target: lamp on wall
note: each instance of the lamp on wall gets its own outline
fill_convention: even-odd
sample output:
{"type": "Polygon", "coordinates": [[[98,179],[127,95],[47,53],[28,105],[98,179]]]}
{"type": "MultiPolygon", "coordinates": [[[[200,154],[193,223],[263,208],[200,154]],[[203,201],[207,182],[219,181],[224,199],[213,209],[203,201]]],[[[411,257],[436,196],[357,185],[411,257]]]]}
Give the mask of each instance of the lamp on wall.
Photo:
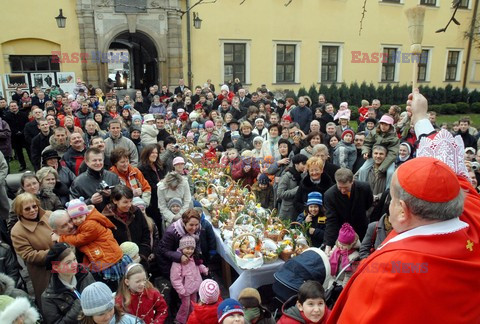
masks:
{"type": "Polygon", "coordinates": [[[59,9],[59,14],[55,19],[57,23],[58,28],[65,28],[66,22],[67,17],[63,16],[63,10],[61,9],[59,9]]]}
{"type": "Polygon", "coordinates": [[[196,29],[200,29],[201,27],[202,21],[203,20],[199,18],[198,13],[193,12],[195,13],[193,13],[194,17],[193,20],[193,24],[196,29]]]}

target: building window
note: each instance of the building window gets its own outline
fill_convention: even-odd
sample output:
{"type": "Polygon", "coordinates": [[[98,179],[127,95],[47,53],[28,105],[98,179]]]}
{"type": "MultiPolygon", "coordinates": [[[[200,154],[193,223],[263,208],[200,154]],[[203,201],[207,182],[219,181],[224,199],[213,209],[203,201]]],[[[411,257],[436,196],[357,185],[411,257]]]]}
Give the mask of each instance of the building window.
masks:
{"type": "Polygon", "coordinates": [[[469,7],[469,0],[460,0],[459,8],[468,9],[469,7]]]}
{"type": "Polygon", "coordinates": [[[381,81],[384,82],[395,81],[396,58],[396,56],[397,48],[384,48],[383,51],[383,57],[382,70],[381,81]]]}
{"type": "Polygon", "coordinates": [[[392,3],[401,3],[401,1],[399,0],[383,0],[383,2],[392,3]]]}
{"type": "Polygon", "coordinates": [[[25,73],[37,71],[42,71],[59,72],[60,68],[59,63],[52,62],[52,56],[22,56],[10,55],[9,58],[12,73],[25,73]]]}
{"type": "Polygon", "coordinates": [[[246,81],[246,44],[242,43],[224,43],[224,81],[227,82],[236,78],[240,79],[240,82],[245,83],[246,81]]]}
{"type": "Polygon", "coordinates": [[[288,82],[292,83],[295,82],[295,76],[296,54],[296,45],[277,44],[276,49],[276,82],[288,82]]]}
{"type": "Polygon", "coordinates": [[[436,6],[436,1],[438,0],[421,0],[420,3],[422,5],[432,6],[436,6]]]}
{"type": "Polygon", "coordinates": [[[418,64],[418,81],[428,81],[427,76],[427,69],[429,54],[429,50],[422,50],[418,64]]]}
{"type": "Polygon", "coordinates": [[[457,79],[458,62],[459,62],[460,51],[449,51],[448,53],[447,62],[446,75],[445,80],[448,81],[456,81],[457,79]]]}
{"type": "Polygon", "coordinates": [[[321,82],[337,82],[339,49],[339,46],[322,46],[322,55],[321,78],[321,82]]]}

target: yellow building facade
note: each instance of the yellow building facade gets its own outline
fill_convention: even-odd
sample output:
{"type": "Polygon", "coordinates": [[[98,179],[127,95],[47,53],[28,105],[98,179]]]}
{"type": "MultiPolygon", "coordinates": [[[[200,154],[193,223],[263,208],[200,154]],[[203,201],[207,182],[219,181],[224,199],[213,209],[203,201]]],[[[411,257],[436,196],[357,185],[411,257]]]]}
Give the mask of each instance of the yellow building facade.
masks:
{"type": "MultiPolygon", "coordinates": [[[[270,90],[299,89],[302,85],[363,82],[402,84],[411,83],[413,67],[408,56],[410,45],[404,9],[426,3],[425,27],[422,45],[424,50],[419,76],[420,84],[444,88],[447,84],[474,89],[480,85],[480,56],[478,44],[470,43],[466,36],[480,0],[464,0],[455,17],[462,25],[451,24],[445,33],[434,33],[444,27],[453,13],[451,0],[367,0],[362,30],[359,36],[363,0],[294,0],[286,7],[287,0],[230,0],[204,1],[185,14],[187,7],[196,4],[198,0],[54,0],[47,1],[29,0],[21,4],[29,10],[20,10],[8,0],[0,0],[3,30],[0,34],[0,75],[15,73],[27,73],[34,84],[32,72],[70,72],[95,86],[102,86],[111,73],[107,62],[62,62],[54,66],[44,60],[55,52],[72,54],[97,52],[104,53],[116,49],[130,52],[128,71],[131,87],[145,89],[151,84],[167,84],[172,88],[176,86],[179,78],[190,79],[192,86],[203,85],[209,78],[216,86],[237,77],[252,90],[264,83],[270,90]],[[66,28],[58,28],[55,19],[61,7],[67,19],[66,28]],[[193,13],[203,20],[200,30],[193,27],[193,13]],[[390,53],[385,59],[375,61],[382,53],[390,53]],[[190,29],[186,24],[190,17],[190,29]]],[[[8,87],[2,77],[3,88],[8,87]]]]}

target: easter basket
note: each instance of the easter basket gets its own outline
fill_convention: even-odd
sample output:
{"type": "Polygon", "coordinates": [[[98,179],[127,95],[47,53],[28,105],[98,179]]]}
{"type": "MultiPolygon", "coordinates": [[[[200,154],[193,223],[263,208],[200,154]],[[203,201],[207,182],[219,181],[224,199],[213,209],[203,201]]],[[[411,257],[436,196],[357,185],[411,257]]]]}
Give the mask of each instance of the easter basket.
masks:
{"type": "Polygon", "coordinates": [[[274,262],[278,260],[278,255],[277,251],[278,247],[276,243],[272,240],[268,238],[264,238],[262,241],[262,245],[261,250],[263,256],[264,264],[274,263],[274,262]]]}
{"type": "Polygon", "coordinates": [[[262,253],[260,251],[258,240],[253,234],[249,233],[245,233],[234,238],[232,245],[232,251],[236,264],[242,269],[246,270],[259,268],[263,265],[264,261],[262,253]]]}

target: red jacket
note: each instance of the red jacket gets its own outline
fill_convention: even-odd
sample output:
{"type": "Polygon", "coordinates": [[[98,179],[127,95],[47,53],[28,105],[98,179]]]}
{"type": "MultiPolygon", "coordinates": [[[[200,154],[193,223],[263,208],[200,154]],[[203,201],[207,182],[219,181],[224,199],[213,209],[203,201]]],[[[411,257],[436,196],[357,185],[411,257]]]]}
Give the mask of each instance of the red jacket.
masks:
{"type": "Polygon", "coordinates": [[[242,160],[238,158],[231,163],[231,175],[233,180],[242,180],[242,186],[250,185],[251,186],[253,185],[260,171],[260,168],[256,160],[252,158],[250,161],[247,159],[242,160]],[[247,172],[245,172],[244,167],[249,164],[252,168],[247,172]]]}
{"type": "Polygon", "coordinates": [[[168,307],[161,293],[155,288],[147,289],[141,294],[131,293],[131,299],[128,307],[124,307],[121,295],[117,294],[115,300],[116,305],[117,305],[126,312],[141,319],[147,324],[163,324],[168,316],[168,307]]]}
{"type": "Polygon", "coordinates": [[[193,304],[194,309],[187,320],[187,324],[217,324],[217,311],[218,305],[222,302],[222,298],[220,296],[219,299],[215,304],[193,304]]]}
{"type": "Polygon", "coordinates": [[[462,189],[466,194],[463,214],[460,218],[424,226],[399,234],[394,231],[385,239],[384,244],[369,257],[363,261],[342,292],[334,307],[329,323],[412,323],[416,322],[441,323],[480,323],[480,309],[477,304],[480,299],[480,281],[478,277],[480,270],[480,197],[466,179],[458,177],[462,189]]]}
{"type": "Polygon", "coordinates": [[[297,308],[296,303],[297,298],[294,296],[287,301],[282,307],[282,314],[281,318],[277,322],[277,324],[326,324],[331,312],[326,305],[325,307],[325,312],[323,317],[320,322],[315,323],[307,319],[301,311],[297,308]]]}

